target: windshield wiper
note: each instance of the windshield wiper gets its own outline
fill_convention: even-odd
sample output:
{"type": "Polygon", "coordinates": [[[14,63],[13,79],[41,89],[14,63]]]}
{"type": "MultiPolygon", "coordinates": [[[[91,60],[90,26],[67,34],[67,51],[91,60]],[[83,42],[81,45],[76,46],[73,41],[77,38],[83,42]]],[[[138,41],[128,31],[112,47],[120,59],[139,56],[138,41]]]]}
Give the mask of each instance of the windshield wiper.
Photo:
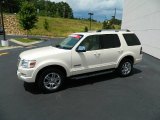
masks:
{"type": "Polygon", "coordinates": [[[71,48],[63,46],[59,46],[58,48],[63,49],[70,50],[71,48]]]}
{"type": "Polygon", "coordinates": [[[57,48],[69,50],[72,48],[69,47],[62,46],[60,45],[56,45],[55,47],[57,48]]]}
{"type": "Polygon", "coordinates": [[[58,48],[61,46],[59,45],[54,46],[57,48],[58,48]]]}

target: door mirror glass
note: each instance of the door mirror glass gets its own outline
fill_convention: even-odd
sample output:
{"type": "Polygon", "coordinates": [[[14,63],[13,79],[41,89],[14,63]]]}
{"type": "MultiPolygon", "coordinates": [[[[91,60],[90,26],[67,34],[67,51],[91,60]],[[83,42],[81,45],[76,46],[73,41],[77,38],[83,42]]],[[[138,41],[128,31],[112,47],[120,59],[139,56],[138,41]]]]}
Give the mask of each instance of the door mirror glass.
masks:
{"type": "Polygon", "coordinates": [[[79,46],[76,51],[79,52],[86,52],[86,50],[85,46],[79,46]]]}

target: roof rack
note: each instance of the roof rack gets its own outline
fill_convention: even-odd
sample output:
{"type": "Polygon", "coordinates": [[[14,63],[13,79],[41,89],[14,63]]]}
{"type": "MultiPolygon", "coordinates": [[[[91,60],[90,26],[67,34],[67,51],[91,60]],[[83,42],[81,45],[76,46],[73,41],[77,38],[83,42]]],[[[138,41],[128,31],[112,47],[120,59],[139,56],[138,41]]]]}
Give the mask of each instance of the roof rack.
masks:
{"type": "Polygon", "coordinates": [[[114,30],[117,32],[123,31],[130,32],[130,30],[128,29],[121,29],[119,30],[114,30]]]}
{"type": "Polygon", "coordinates": [[[97,32],[96,30],[89,30],[88,33],[97,32]]]}
{"type": "Polygon", "coordinates": [[[123,31],[130,32],[130,30],[126,29],[114,30],[116,29],[107,29],[109,30],[104,29],[102,30],[98,30],[95,32],[98,32],[109,31],[113,31],[118,32],[123,31]]]}

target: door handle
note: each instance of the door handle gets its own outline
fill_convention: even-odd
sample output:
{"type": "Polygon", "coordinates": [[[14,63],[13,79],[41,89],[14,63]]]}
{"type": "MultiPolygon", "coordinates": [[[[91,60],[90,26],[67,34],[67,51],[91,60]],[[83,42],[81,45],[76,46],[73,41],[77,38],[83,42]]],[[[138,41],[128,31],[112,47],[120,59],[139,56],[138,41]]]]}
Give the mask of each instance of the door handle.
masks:
{"type": "Polygon", "coordinates": [[[123,50],[119,50],[118,53],[123,53],[123,50]]]}
{"type": "Polygon", "coordinates": [[[102,54],[98,53],[98,57],[99,56],[102,54]]]}
{"type": "Polygon", "coordinates": [[[94,53],[95,56],[100,56],[102,54],[98,53],[94,53]]]}

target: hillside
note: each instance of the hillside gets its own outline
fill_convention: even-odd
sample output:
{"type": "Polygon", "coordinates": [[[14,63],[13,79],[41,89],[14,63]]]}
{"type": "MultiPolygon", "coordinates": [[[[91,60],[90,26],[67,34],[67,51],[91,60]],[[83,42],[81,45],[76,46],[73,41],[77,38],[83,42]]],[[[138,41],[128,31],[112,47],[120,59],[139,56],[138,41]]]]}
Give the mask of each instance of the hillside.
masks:
{"type": "MultiPolygon", "coordinates": [[[[55,37],[60,36],[66,36],[71,33],[76,32],[83,32],[86,25],[89,29],[88,25],[89,27],[89,21],[78,20],[70,19],[55,18],[47,17],[39,17],[39,22],[37,24],[37,28],[32,30],[31,33],[31,34],[36,35],[40,35],[55,36],[55,37]],[[49,25],[49,31],[46,31],[43,26],[45,18],[46,20],[47,18],[49,25]]],[[[102,29],[102,23],[93,22],[92,25],[92,29],[95,30],[102,29]]]]}
{"type": "MultiPolygon", "coordinates": [[[[31,31],[29,34],[32,35],[52,36],[53,37],[62,37],[66,36],[71,33],[76,32],[83,32],[86,25],[89,29],[89,21],[80,20],[68,19],[59,18],[43,17],[39,17],[38,24],[37,22],[37,27],[32,30],[31,31]],[[43,26],[45,20],[46,18],[49,24],[49,31],[45,30],[43,26]]],[[[5,24],[6,34],[13,34],[20,35],[24,35],[26,32],[22,30],[19,26],[18,20],[16,15],[5,15],[4,20],[5,24]]],[[[95,30],[102,29],[102,23],[92,22],[92,30],[95,30]]]]}

